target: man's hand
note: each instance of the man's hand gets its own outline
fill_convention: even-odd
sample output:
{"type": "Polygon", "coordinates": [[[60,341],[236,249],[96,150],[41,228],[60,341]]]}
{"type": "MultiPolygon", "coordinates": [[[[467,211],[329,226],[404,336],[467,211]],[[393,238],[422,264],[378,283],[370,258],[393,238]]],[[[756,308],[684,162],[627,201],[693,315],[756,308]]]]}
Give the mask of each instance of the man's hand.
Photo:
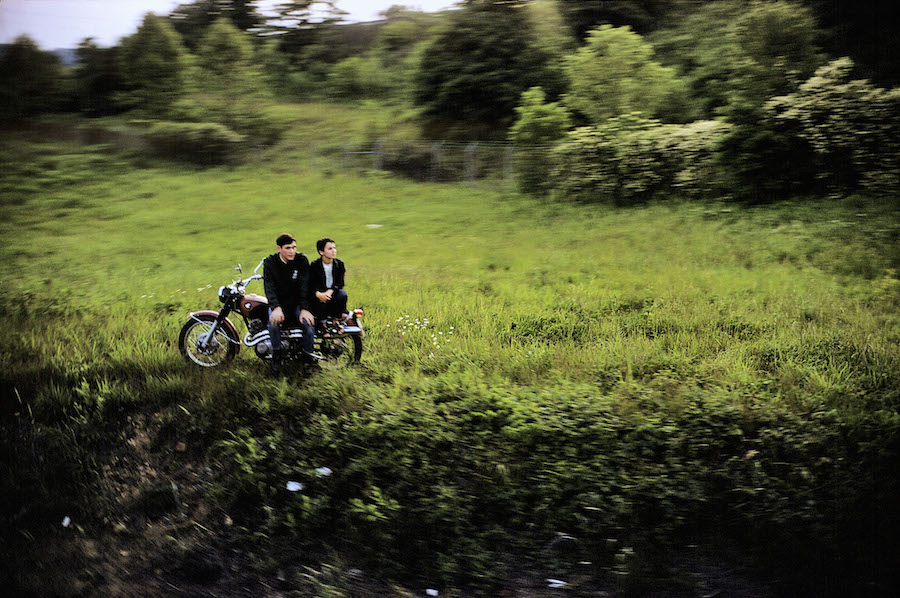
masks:
{"type": "Polygon", "coordinates": [[[334,292],[333,288],[328,290],[323,292],[317,290],[315,294],[319,302],[326,303],[331,300],[334,292]]]}
{"type": "Polygon", "coordinates": [[[284,314],[282,308],[279,306],[274,309],[271,314],[269,320],[273,325],[280,325],[284,319],[284,314]]]}
{"type": "Polygon", "coordinates": [[[300,321],[313,326],[315,321],[313,316],[310,311],[304,309],[300,311],[300,321]]]}

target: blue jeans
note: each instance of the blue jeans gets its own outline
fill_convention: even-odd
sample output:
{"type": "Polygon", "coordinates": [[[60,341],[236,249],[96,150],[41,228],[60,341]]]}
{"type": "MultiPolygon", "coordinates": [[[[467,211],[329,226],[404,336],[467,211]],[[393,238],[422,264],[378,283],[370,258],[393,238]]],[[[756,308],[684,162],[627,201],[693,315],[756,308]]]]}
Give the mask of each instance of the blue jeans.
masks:
{"type": "MultiPolygon", "coordinates": [[[[300,308],[296,306],[291,314],[289,309],[282,308],[285,313],[285,321],[292,319],[298,321],[303,334],[303,343],[302,350],[311,354],[314,350],[314,326],[300,321],[300,308]]],[[[267,324],[272,345],[275,350],[280,350],[282,345],[281,333],[281,329],[279,325],[274,325],[270,320],[267,324]]],[[[269,316],[271,316],[273,310],[269,307],[269,316]]]]}
{"type": "Polygon", "coordinates": [[[344,289],[339,289],[334,292],[330,301],[324,303],[313,297],[311,300],[311,310],[315,317],[319,319],[330,317],[340,317],[342,313],[347,311],[346,307],[348,300],[348,294],[344,289]]]}

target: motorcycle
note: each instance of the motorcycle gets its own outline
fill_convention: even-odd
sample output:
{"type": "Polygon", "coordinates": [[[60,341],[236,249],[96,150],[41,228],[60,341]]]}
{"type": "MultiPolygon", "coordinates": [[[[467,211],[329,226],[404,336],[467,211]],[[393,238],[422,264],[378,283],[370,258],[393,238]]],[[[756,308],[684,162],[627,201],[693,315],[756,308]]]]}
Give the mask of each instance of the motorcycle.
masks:
{"type": "MultiPolygon", "coordinates": [[[[218,296],[222,306],[221,310],[203,310],[190,313],[180,333],[178,343],[180,351],[187,360],[199,366],[208,368],[220,366],[234,359],[241,345],[253,348],[256,356],[265,361],[272,360],[274,350],[268,328],[268,301],[264,296],[246,293],[247,285],[264,277],[256,273],[262,265],[262,260],[248,279],[243,281],[241,266],[237,266],[238,277],[231,285],[219,287],[218,296]],[[234,312],[239,313],[243,318],[247,331],[241,340],[237,328],[227,317],[234,312]]],[[[315,349],[323,357],[318,362],[321,367],[331,369],[358,362],[362,356],[364,332],[360,320],[364,312],[360,309],[352,309],[344,322],[334,320],[323,322],[316,326],[315,349]]],[[[301,361],[303,332],[297,325],[282,326],[282,355],[285,360],[301,361]]]]}

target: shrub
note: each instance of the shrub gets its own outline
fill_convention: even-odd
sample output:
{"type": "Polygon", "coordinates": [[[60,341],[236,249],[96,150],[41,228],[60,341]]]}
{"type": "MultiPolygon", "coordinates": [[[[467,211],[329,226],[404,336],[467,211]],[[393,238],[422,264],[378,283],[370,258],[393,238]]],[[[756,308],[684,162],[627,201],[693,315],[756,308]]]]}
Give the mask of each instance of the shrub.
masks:
{"type": "Polygon", "coordinates": [[[145,136],[155,154],[162,157],[182,159],[201,164],[212,164],[233,163],[238,160],[240,151],[244,147],[245,136],[235,132],[222,125],[215,123],[158,122],[149,129],[145,136]]]}
{"type": "Polygon", "coordinates": [[[549,190],[549,170],[550,144],[557,142],[569,128],[571,120],[568,111],[558,103],[545,103],[546,95],[540,87],[535,87],[522,94],[521,105],[516,108],[518,119],[510,131],[509,138],[517,145],[515,170],[520,189],[527,193],[544,194],[549,190]]]}
{"type": "Polygon", "coordinates": [[[758,108],[748,105],[734,107],[729,118],[735,126],[725,139],[722,148],[723,164],[729,172],[733,190],[743,199],[768,199],[813,192],[845,192],[860,188],[876,191],[891,191],[900,187],[900,166],[896,157],[899,149],[897,142],[900,125],[900,90],[887,90],[875,87],[866,80],[851,80],[852,60],[842,57],[822,67],[793,93],[773,98],[758,108]]]}
{"type": "Polygon", "coordinates": [[[791,131],[810,148],[817,179],[830,189],[846,190],[860,187],[876,190],[896,190],[900,184],[900,163],[897,158],[900,145],[897,141],[900,135],[900,88],[887,90],[875,87],[865,80],[850,79],[853,63],[849,58],[841,58],[822,67],[795,92],[789,95],[772,99],[766,104],[767,115],[774,127],[791,131]]]}
{"type": "Polygon", "coordinates": [[[174,103],[168,114],[170,120],[189,123],[218,123],[227,128],[248,138],[248,143],[267,145],[275,143],[281,136],[287,125],[280,119],[255,107],[251,109],[246,106],[239,106],[235,109],[227,110],[219,99],[200,96],[192,96],[181,99],[174,103]]]}
{"type": "Polygon", "coordinates": [[[717,189],[717,170],[715,164],[715,151],[729,125],[716,121],[700,121],[684,125],[667,125],[632,114],[627,116],[609,119],[604,125],[574,129],[553,151],[552,179],[554,187],[565,196],[586,201],[611,201],[617,203],[632,203],[665,192],[694,197],[706,195],[717,189]]]}

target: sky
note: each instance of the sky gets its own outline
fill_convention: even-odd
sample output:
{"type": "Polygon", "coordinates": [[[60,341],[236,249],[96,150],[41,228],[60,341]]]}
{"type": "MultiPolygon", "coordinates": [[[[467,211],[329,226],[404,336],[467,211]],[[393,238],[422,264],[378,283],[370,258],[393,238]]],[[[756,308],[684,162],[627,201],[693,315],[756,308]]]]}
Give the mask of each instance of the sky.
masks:
{"type": "MultiPolygon", "coordinates": [[[[189,0],[0,0],[0,43],[9,43],[22,34],[28,34],[42,49],[75,48],[85,37],[93,37],[100,46],[113,46],[121,37],[134,33],[146,11],[162,15],[189,0]]],[[[453,7],[455,0],[337,0],[337,7],[350,14],[344,20],[353,22],[374,20],[378,18],[378,14],[393,5],[401,5],[420,10],[435,11],[453,7]]],[[[278,4],[274,0],[268,2],[278,4]]]]}

